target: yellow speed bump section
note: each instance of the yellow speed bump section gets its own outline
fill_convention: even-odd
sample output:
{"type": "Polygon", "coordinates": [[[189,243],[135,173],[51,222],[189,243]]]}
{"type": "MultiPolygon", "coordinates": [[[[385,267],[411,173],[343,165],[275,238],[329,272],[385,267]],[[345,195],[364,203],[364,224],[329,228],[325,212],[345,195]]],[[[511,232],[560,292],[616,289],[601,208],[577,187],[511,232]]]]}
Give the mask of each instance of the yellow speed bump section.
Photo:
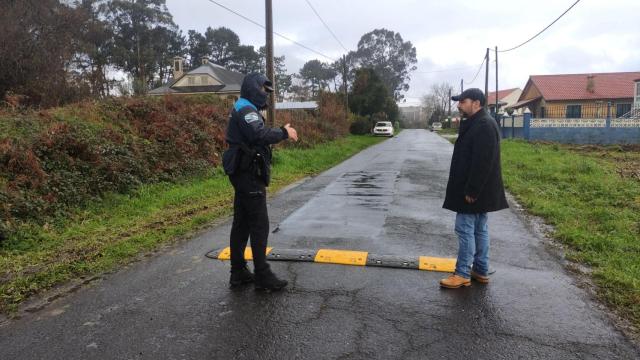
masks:
{"type": "Polygon", "coordinates": [[[444,272],[455,272],[456,259],[450,258],[441,258],[435,257],[419,256],[419,270],[437,271],[444,272]]]}
{"type": "Polygon", "coordinates": [[[342,250],[320,249],[317,253],[315,257],[314,261],[320,263],[327,263],[362,266],[365,266],[367,260],[368,252],[342,250]]]}
{"type": "MultiPolygon", "coordinates": [[[[222,250],[218,256],[218,260],[230,260],[230,258],[231,252],[230,247],[227,247],[222,250]]],[[[253,260],[253,256],[252,251],[250,247],[246,247],[245,250],[244,256],[245,260],[253,260]]],[[[267,247],[266,252],[267,255],[271,252],[273,248],[271,247],[267,247]]]]}

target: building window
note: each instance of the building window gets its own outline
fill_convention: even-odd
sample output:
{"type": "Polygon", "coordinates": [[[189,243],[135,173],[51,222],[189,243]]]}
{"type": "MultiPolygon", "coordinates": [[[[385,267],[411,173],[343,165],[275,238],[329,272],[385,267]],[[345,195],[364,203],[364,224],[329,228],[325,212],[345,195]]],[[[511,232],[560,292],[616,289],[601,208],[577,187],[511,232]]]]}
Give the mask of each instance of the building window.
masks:
{"type": "Polygon", "coordinates": [[[545,118],[546,114],[546,113],[545,109],[546,110],[544,106],[540,107],[540,116],[538,117],[542,118],[545,118]]]}
{"type": "Polygon", "coordinates": [[[616,104],[616,117],[620,117],[631,111],[631,105],[630,103],[628,104],[616,104]]]}
{"type": "Polygon", "coordinates": [[[191,76],[188,79],[188,85],[195,85],[195,77],[191,76]]]}
{"type": "Polygon", "coordinates": [[[566,118],[581,118],[581,105],[567,105],[566,110],[566,118]]]}
{"type": "Polygon", "coordinates": [[[175,61],[174,64],[174,68],[176,72],[180,72],[181,71],[180,66],[180,61],[175,61]]]}

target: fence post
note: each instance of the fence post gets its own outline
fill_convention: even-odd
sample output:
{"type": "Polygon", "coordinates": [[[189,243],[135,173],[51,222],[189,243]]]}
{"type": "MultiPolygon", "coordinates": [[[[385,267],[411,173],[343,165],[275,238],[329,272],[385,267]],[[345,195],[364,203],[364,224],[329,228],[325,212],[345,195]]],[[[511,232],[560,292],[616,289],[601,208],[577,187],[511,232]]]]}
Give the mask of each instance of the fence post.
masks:
{"type": "Polygon", "coordinates": [[[607,109],[606,124],[606,128],[610,128],[611,126],[611,111],[612,103],[609,101],[607,104],[607,109]]]}
{"type": "Polygon", "coordinates": [[[511,137],[512,139],[515,138],[515,116],[512,115],[511,128],[511,137]]]}
{"type": "Polygon", "coordinates": [[[530,123],[532,116],[533,115],[529,112],[525,112],[523,115],[523,133],[524,139],[529,140],[530,140],[530,123]]]}

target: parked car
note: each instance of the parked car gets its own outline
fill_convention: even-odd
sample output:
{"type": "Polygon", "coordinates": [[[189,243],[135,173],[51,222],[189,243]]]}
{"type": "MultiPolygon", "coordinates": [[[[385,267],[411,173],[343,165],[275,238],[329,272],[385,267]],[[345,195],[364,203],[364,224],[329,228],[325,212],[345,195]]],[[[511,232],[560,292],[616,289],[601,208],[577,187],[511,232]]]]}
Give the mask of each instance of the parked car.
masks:
{"type": "Polygon", "coordinates": [[[394,136],[394,129],[392,123],[388,121],[380,121],[382,122],[377,122],[374,128],[373,129],[373,135],[387,136],[391,137],[394,136]]]}
{"type": "Polygon", "coordinates": [[[441,130],[442,128],[442,124],[439,122],[433,122],[431,126],[430,125],[430,130],[433,131],[441,130]]]}

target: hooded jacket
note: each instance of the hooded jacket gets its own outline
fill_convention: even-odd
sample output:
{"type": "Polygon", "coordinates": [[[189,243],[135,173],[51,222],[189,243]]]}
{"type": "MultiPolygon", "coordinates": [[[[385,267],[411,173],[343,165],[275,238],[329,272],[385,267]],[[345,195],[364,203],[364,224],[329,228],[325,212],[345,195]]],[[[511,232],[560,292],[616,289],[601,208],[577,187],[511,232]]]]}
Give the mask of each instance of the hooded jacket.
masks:
{"type": "Polygon", "coordinates": [[[508,204],[506,200],[501,172],[500,149],[500,135],[496,121],[489,115],[485,109],[481,109],[469,118],[461,122],[458,138],[455,143],[451,163],[449,178],[443,208],[460,213],[482,213],[496,211],[507,208],[508,204]],[[471,204],[465,202],[465,196],[469,196],[477,200],[471,204]]]}
{"type": "Polygon", "coordinates": [[[229,147],[223,154],[223,167],[227,175],[232,175],[240,171],[250,171],[239,167],[242,156],[246,156],[242,148],[242,144],[258,153],[265,160],[265,184],[268,186],[271,160],[271,145],[279,142],[288,138],[288,134],[285,128],[270,128],[265,126],[265,120],[259,111],[267,107],[268,94],[262,88],[269,81],[264,75],[255,73],[245,76],[241,88],[241,97],[234,105],[229,117],[229,122],[226,131],[226,141],[229,147]]]}

